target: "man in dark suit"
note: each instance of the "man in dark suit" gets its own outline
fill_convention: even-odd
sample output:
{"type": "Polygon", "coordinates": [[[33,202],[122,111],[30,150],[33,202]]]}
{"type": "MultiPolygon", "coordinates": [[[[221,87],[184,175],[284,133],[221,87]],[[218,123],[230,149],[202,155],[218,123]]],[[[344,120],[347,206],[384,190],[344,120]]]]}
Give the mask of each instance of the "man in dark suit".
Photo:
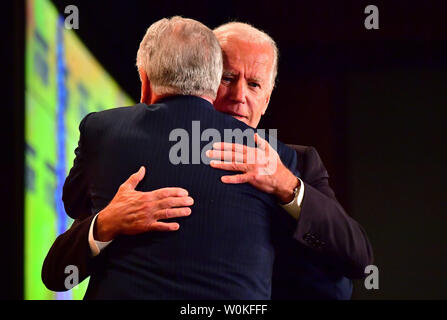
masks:
{"type": "MultiPolygon", "coordinates": [[[[117,108],[87,115],[80,124],[80,137],[74,164],[64,185],[63,199],[67,214],[77,219],[79,212],[86,212],[93,227],[95,217],[98,224],[93,233],[98,240],[113,241],[98,257],[79,266],[81,277],[91,275],[85,299],[269,299],[271,294],[271,278],[274,255],[271,239],[271,217],[278,208],[273,196],[262,192],[247,184],[229,186],[219,182],[223,173],[203,163],[202,152],[210,142],[201,132],[210,134],[215,142],[227,137],[227,129],[236,129],[251,141],[255,131],[250,126],[227,115],[215,111],[212,104],[220,82],[222,69],[222,54],[216,38],[210,30],[197,21],[176,17],[155,22],[148,30],[141,44],[137,59],[142,85],[142,103],[132,107],[117,108]],[[102,210],[111,202],[121,182],[141,165],[148,167],[151,173],[140,181],[138,187],[142,191],[158,190],[168,185],[180,186],[189,192],[195,202],[191,210],[185,207],[192,205],[192,199],[181,193],[156,202],[153,194],[142,202],[142,208],[153,209],[150,215],[133,212],[124,214],[102,210]],[[199,125],[199,141],[195,140],[195,125],[199,125]],[[160,221],[175,216],[175,222],[160,221]],[[158,230],[177,230],[174,232],[162,232],[158,230]]],[[[43,280],[50,289],[59,290],[63,269],[53,269],[47,257],[43,269],[43,280]]],[[[280,161],[293,170],[297,168],[296,153],[278,141],[277,150],[280,161]]],[[[87,238],[75,240],[76,253],[64,251],[64,262],[78,266],[77,257],[85,255],[87,238]]],[[[146,197],[146,193],[139,192],[139,196],[146,197]]]]}
{"type": "MultiPolygon", "coordinates": [[[[275,260],[273,278],[272,299],[350,299],[352,291],[352,279],[364,277],[364,267],[372,263],[372,250],[366,234],[362,227],[344,212],[328,183],[328,174],[316,150],[312,147],[292,146],[295,150],[298,158],[298,169],[301,174],[298,178],[285,166],[280,163],[274,174],[270,175],[259,174],[265,164],[227,163],[219,162],[210,164],[215,168],[235,171],[239,174],[221,177],[223,182],[232,184],[249,183],[258,189],[275,196],[285,210],[281,210],[274,218],[272,224],[273,229],[272,238],[275,244],[275,260]]],[[[274,40],[263,32],[245,23],[232,22],[222,25],[214,30],[224,53],[224,68],[222,80],[214,106],[219,111],[230,114],[253,127],[257,127],[261,116],[265,113],[275,81],[277,70],[278,51],[274,40]]],[[[222,149],[228,159],[244,159],[248,149],[229,144],[219,144],[208,154],[215,159],[223,159],[222,149]]]]}
{"type": "MultiPolygon", "coordinates": [[[[347,215],[337,201],[328,183],[328,174],[314,147],[292,146],[296,151],[298,160],[297,168],[301,175],[299,180],[290,170],[277,170],[278,175],[260,175],[255,173],[261,168],[257,165],[241,167],[238,163],[228,170],[242,171],[244,173],[221,179],[226,183],[238,183],[247,182],[259,189],[276,197],[279,203],[288,203],[272,219],[272,237],[276,256],[274,265],[272,298],[281,299],[350,299],[352,287],[350,278],[362,278],[364,267],[372,262],[372,252],[367,236],[359,224],[347,215]]],[[[224,51],[224,73],[215,104],[216,109],[229,114],[255,128],[267,106],[276,76],[277,60],[276,46],[271,38],[253,27],[243,24],[231,23],[214,30],[224,51]],[[253,60],[241,61],[241,57],[253,57],[253,60]],[[252,65],[262,67],[250,71],[252,65]],[[249,50],[243,47],[248,43],[249,50]],[[244,75],[243,70],[250,70],[244,75]]],[[[91,219],[78,219],[69,230],[57,239],[46,260],[47,272],[43,274],[53,274],[49,270],[61,269],[63,258],[71,256],[74,261],[83,261],[82,265],[87,265],[92,259],[90,253],[98,254],[103,244],[95,241],[90,236],[90,248],[86,241],[91,219]],[[82,243],[84,249],[73,251],[68,244],[73,242],[82,243]],[[70,255],[60,256],[63,249],[71,251],[70,255]],[[79,252],[83,252],[84,256],[79,256],[79,252]]],[[[124,185],[131,190],[142,177],[141,173],[131,177],[124,185]]],[[[115,198],[120,198],[119,190],[115,198]]]]}

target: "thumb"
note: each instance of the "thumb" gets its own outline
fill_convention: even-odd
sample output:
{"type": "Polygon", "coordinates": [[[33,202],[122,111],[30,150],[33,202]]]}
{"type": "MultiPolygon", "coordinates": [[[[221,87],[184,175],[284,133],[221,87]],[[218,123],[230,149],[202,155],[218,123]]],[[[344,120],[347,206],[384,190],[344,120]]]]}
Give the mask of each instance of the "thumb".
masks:
{"type": "Polygon", "coordinates": [[[261,149],[261,150],[265,150],[267,149],[269,145],[266,140],[265,140],[257,133],[255,133],[254,139],[257,147],[261,149]]]}
{"type": "Polygon", "coordinates": [[[125,183],[128,187],[129,188],[133,190],[134,189],[135,189],[139,182],[144,178],[145,174],[145,167],[143,166],[141,166],[139,170],[135,173],[131,175],[125,183]]]}

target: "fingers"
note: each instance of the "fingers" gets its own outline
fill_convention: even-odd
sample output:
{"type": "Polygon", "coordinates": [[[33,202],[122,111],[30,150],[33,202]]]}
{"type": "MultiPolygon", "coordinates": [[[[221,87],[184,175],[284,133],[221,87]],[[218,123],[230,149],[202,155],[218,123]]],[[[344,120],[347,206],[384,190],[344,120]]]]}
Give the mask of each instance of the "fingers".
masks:
{"type": "Polygon", "coordinates": [[[233,161],[241,163],[245,162],[244,161],[244,154],[242,153],[231,151],[225,151],[217,150],[219,151],[213,150],[208,150],[206,153],[207,156],[212,159],[215,159],[227,161],[233,161]]]}
{"type": "Polygon", "coordinates": [[[238,184],[245,183],[249,182],[251,177],[250,175],[246,173],[247,174],[239,174],[228,176],[223,176],[222,175],[221,180],[223,183],[232,184],[238,184]]]}
{"type": "Polygon", "coordinates": [[[248,171],[248,167],[246,164],[242,163],[238,163],[232,162],[230,163],[216,160],[212,160],[210,163],[210,166],[217,169],[232,171],[237,171],[246,172],[248,171]]]}
{"type": "MultiPolygon", "coordinates": [[[[247,146],[240,144],[223,142],[213,143],[213,149],[218,150],[222,150],[240,152],[245,153],[247,148],[247,146]]],[[[269,148],[269,143],[264,139],[257,133],[254,134],[254,139],[257,147],[258,147],[263,150],[265,150],[269,148]]]]}
{"type": "Polygon", "coordinates": [[[127,189],[131,189],[134,190],[140,181],[144,178],[145,174],[145,167],[143,166],[141,166],[139,170],[135,173],[130,176],[121,186],[127,189]]]}
{"type": "Polygon", "coordinates": [[[155,231],[175,231],[179,229],[179,224],[174,222],[170,223],[162,222],[154,222],[149,226],[148,231],[150,230],[155,231]]]}
{"type": "Polygon", "coordinates": [[[222,142],[218,142],[213,144],[213,149],[218,150],[222,150],[239,152],[244,153],[247,147],[247,146],[239,144],[233,143],[222,142]]]}
{"type": "Polygon", "coordinates": [[[184,197],[188,196],[188,191],[185,189],[177,187],[167,187],[148,192],[144,192],[146,201],[152,201],[159,200],[171,197],[184,197]]]}
{"type": "Polygon", "coordinates": [[[189,216],[191,213],[191,209],[187,207],[185,208],[171,208],[159,210],[158,211],[154,213],[154,217],[156,220],[167,219],[182,217],[189,216]]]}
{"type": "MultiPolygon", "coordinates": [[[[169,209],[165,209],[157,211],[154,215],[153,218],[157,220],[168,219],[172,218],[185,217],[191,214],[191,208],[171,208],[169,209]]],[[[164,222],[156,221],[149,226],[148,230],[159,231],[175,231],[179,229],[179,224],[175,222],[164,222]]]]}
{"type": "Polygon", "coordinates": [[[213,150],[206,151],[206,154],[209,158],[228,161],[243,162],[243,163],[254,164],[259,158],[261,159],[265,158],[263,152],[259,153],[260,150],[263,151],[262,149],[254,148],[239,144],[221,142],[213,144],[213,150]]]}
{"type": "Polygon", "coordinates": [[[268,142],[261,137],[258,133],[255,133],[254,138],[255,142],[257,146],[258,147],[263,150],[267,150],[269,147],[269,146],[268,142]]]}
{"type": "Polygon", "coordinates": [[[154,202],[154,208],[161,209],[166,209],[178,207],[185,207],[190,206],[194,204],[194,202],[193,198],[188,196],[189,197],[173,197],[165,198],[154,202]]]}

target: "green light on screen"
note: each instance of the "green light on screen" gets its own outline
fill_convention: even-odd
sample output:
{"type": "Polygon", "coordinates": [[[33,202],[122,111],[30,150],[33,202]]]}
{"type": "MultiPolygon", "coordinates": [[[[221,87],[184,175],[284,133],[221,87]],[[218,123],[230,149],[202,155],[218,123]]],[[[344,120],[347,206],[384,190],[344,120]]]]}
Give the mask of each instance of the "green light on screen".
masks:
{"type": "Polygon", "coordinates": [[[64,29],[64,21],[50,1],[46,0],[27,0],[26,20],[25,89],[26,112],[25,117],[25,187],[24,252],[24,291],[25,299],[82,299],[88,283],[88,279],[72,290],[62,293],[56,293],[46,289],[41,279],[41,271],[44,258],[57,236],[71,225],[72,221],[64,212],[61,197],[61,188],[74,159],[74,150],[77,145],[79,134],[78,127],[81,120],[88,113],[114,107],[132,105],[132,101],[118,86],[89,52],[72,30],[64,29]]]}

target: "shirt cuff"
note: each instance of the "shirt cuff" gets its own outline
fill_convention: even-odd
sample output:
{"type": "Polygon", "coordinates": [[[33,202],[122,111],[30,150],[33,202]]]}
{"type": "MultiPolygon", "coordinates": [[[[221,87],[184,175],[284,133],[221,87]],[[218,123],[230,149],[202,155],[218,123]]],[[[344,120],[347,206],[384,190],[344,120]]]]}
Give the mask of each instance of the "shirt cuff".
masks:
{"type": "Polygon", "coordinates": [[[106,246],[110,244],[113,240],[112,240],[105,242],[95,240],[93,236],[93,230],[96,219],[98,214],[96,214],[91,223],[88,236],[88,240],[91,251],[93,257],[97,256],[106,246]]]}
{"type": "Polygon", "coordinates": [[[298,178],[300,182],[300,185],[298,193],[291,202],[288,203],[280,206],[286,211],[294,218],[298,220],[301,208],[302,201],[304,196],[304,184],[300,178],[298,178]]]}

